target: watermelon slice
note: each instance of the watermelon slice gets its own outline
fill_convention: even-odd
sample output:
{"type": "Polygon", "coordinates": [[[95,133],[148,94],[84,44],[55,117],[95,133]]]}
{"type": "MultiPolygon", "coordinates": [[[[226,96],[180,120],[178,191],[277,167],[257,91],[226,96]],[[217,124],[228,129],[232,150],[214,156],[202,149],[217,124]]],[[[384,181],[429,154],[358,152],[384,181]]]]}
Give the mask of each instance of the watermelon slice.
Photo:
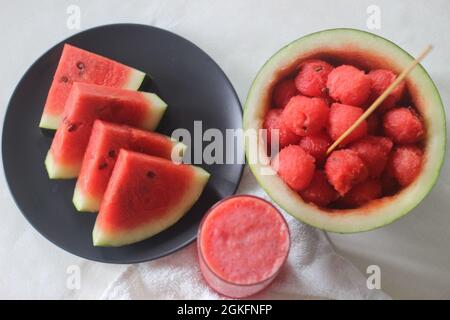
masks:
{"type": "Polygon", "coordinates": [[[42,128],[53,129],[57,129],[61,122],[65,103],[74,82],[83,82],[127,89],[137,90],[140,86],[145,77],[144,73],[112,60],[67,44],[65,43],[63,51],[48,94],[43,113],[39,126],[42,128]]]}
{"type": "Polygon", "coordinates": [[[96,120],[91,133],[88,146],[85,153],[83,162],[76,186],[73,198],[73,202],[78,211],[85,211],[94,212],[98,211],[105,191],[119,153],[120,149],[124,149],[131,150],[167,159],[172,159],[172,152],[175,157],[182,156],[187,146],[169,137],[159,134],[145,131],[133,128],[123,125],[118,125],[96,120]]]}
{"type": "Polygon", "coordinates": [[[68,98],[65,109],[63,122],[56,132],[54,139],[45,161],[49,177],[53,179],[62,178],[76,178],[80,170],[83,158],[89,139],[94,121],[98,119],[116,123],[128,125],[149,130],[154,130],[158,124],[167,106],[159,97],[154,94],[82,83],[75,83],[68,98]]]}
{"type": "Polygon", "coordinates": [[[121,246],[137,242],[150,237],[166,229],[175,223],[190,209],[200,196],[209,178],[209,174],[201,168],[184,164],[175,164],[169,160],[122,149],[119,155],[103,199],[93,232],[93,245],[98,246],[121,246]]]}

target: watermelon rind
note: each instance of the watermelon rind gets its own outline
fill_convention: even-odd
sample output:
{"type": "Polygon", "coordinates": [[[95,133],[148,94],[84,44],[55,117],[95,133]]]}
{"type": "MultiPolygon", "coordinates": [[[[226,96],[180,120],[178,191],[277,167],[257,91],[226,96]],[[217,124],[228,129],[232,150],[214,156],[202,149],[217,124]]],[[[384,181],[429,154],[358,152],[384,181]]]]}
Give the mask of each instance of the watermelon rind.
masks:
{"type": "Polygon", "coordinates": [[[39,126],[39,127],[43,129],[56,130],[59,126],[62,120],[62,116],[60,115],[55,115],[43,114],[40,121],[39,126]]]}
{"type": "MultiPolygon", "coordinates": [[[[299,220],[323,230],[339,233],[353,233],[371,230],[388,224],[407,214],[420,203],[431,190],[438,179],[445,155],[446,137],[446,128],[444,108],[437,88],[424,68],[419,64],[406,78],[408,88],[414,91],[413,101],[423,117],[427,132],[425,143],[423,170],[413,183],[394,196],[375,200],[364,206],[356,209],[340,210],[323,209],[305,202],[296,192],[291,189],[277,175],[263,174],[271,171],[264,147],[255,148],[251,147],[249,141],[245,142],[246,155],[250,168],[260,185],[273,200],[287,212],[299,220]]],[[[257,130],[261,129],[264,116],[268,109],[271,89],[279,77],[280,73],[295,65],[301,60],[329,52],[348,52],[349,49],[363,57],[369,54],[377,56],[377,60],[398,73],[411,63],[414,58],[400,47],[388,40],[368,32],[352,29],[341,28],[317,32],[298,39],[289,44],[273,55],[261,68],[251,86],[244,108],[243,126],[245,130],[257,130]]],[[[262,140],[258,138],[257,144],[261,146],[262,140]]]]}
{"type": "Polygon", "coordinates": [[[208,172],[199,167],[191,166],[194,171],[194,176],[191,182],[191,185],[184,196],[178,200],[178,205],[169,212],[166,213],[163,218],[158,221],[147,224],[134,229],[121,232],[109,233],[101,229],[97,223],[95,225],[93,231],[93,246],[112,247],[117,247],[141,241],[151,237],[159,233],[173,225],[192,207],[199,198],[203,191],[209,179],[210,175],[208,172]]]}
{"type": "Polygon", "coordinates": [[[74,191],[73,199],[72,200],[75,207],[77,211],[82,212],[96,212],[99,210],[101,202],[99,198],[91,196],[87,194],[82,192],[76,184],[74,191]]]}
{"type": "Polygon", "coordinates": [[[149,113],[148,111],[149,116],[144,120],[142,127],[146,129],[151,131],[155,130],[159,123],[167,108],[167,104],[156,94],[146,92],[142,92],[142,94],[149,103],[149,113]]]}
{"type": "MultiPolygon", "coordinates": [[[[78,212],[98,212],[102,200],[97,197],[84,193],[76,184],[73,197],[73,203],[78,212]]],[[[173,143],[172,152],[181,157],[183,156],[187,148],[186,145],[170,137],[173,143]]],[[[173,160],[178,160],[177,158],[173,160]]]]}
{"type": "Polygon", "coordinates": [[[170,138],[174,144],[172,149],[171,160],[175,163],[179,164],[182,163],[183,157],[188,147],[188,146],[181,142],[173,138],[170,138]]]}
{"type": "Polygon", "coordinates": [[[133,68],[130,73],[128,82],[123,86],[123,89],[136,90],[138,90],[142,84],[145,78],[146,74],[143,72],[139,70],[133,68]]]}
{"type": "Polygon", "coordinates": [[[69,179],[77,176],[79,172],[80,168],[79,166],[70,166],[59,164],[56,163],[52,154],[51,149],[50,149],[47,154],[46,158],[45,159],[45,165],[48,175],[50,179],[69,179]]]}

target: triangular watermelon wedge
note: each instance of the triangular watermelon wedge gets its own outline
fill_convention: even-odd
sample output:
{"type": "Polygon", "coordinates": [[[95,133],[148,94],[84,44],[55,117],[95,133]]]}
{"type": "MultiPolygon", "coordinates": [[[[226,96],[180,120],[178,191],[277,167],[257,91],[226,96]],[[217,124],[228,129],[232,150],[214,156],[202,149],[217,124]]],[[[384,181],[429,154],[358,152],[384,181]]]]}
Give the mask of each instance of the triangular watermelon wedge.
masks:
{"type": "Polygon", "coordinates": [[[137,242],[148,238],[166,229],[178,221],[194,204],[200,196],[209,178],[209,174],[201,168],[184,164],[176,164],[169,160],[121,149],[117,160],[98,214],[93,232],[93,245],[98,246],[121,246],[137,242]]]}
{"type": "Polygon", "coordinates": [[[63,122],[57,130],[45,162],[50,179],[57,179],[74,178],[78,176],[95,119],[142,128],[150,131],[156,128],[168,105],[155,94],[82,83],[74,83],[65,107],[63,122]]]}
{"type": "Polygon", "coordinates": [[[130,150],[163,158],[179,161],[187,147],[187,146],[167,136],[160,134],[137,129],[127,126],[114,124],[98,120],[96,120],[94,124],[86,151],[81,169],[77,182],[73,198],[73,202],[78,211],[98,212],[102,199],[119,153],[120,149],[130,150]]]}
{"type": "Polygon", "coordinates": [[[138,90],[145,77],[145,73],[122,64],[107,58],[67,44],[65,44],[47,98],[41,120],[39,126],[42,128],[53,129],[57,129],[62,121],[62,116],[67,98],[74,82],[82,82],[125,89],[138,90]]]}

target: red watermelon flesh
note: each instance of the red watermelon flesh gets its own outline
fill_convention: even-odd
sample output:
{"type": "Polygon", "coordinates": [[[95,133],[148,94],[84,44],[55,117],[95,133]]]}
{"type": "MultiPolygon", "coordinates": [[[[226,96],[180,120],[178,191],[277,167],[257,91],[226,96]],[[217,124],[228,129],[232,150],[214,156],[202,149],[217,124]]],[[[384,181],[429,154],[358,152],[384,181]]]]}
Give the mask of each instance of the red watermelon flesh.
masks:
{"type": "MultiPolygon", "coordinates": [[[[116,161],[120,149],[125,149],[139,152],[167,159],[172,159],[172,151],[176,157],[183,154],[186,146],[166,136],[156,133],[144,131],[127,126],[114,124],[98,120],[96,120],[94,124],[75,189],[73,201],[78,211],[85,211],[94,212],[98,211],[105,191],[116,161]]],[[[180,159],[173,158],[176,161],[180,159]]]]}
{"type": "MultiPolygon", "coordinates": [[[[344,64],[334,67],[325,61],[316,59],[307,59],[294,69],[276,82],[272,94],[273,102],[280,98],[281,87],[285,89],[294,77],[299,94],[292,96],[283,108],[270,108],[263,120],[263,129],[279,127],[299,138],[285,144],[280,143],[280,150],[277,155],[270,154],[278,175],[293,191],[297,191],[304,201],[332,209],[352,209],[363,206],[374,199],[395,194],[412,182],[420,172],[422,160],[422,142],[425,136],[425,123],[415,106],[401,107],[395,105],[408,92],[405,81],[399,85],[391,96],[383,102],[377,113],[373,113],[354,130],[329,157],[326,152],[331,143],[336,140],[364,113],[364,109],[394,81],[397,74],[387,69],[370,70],[369,73],[352,65],[344,64]],[[296,149],[301,149],[315,158],[313,169],[298,162],[300,153],[296,149]],[[325,169],[325,174],[316,172],[311,180],[300,176],[300,173],[311,173],[315,168],[319,170],[325,169]],[[334,199],[337,192],[339,199],[334,199]]],[[[280,130],[280,142],[282,137],[280,130]]]]}
{"type": "Polygon", "coordinates": [[[82,83],[75,83],[66,104],[63,123],[57,130],[46,160],[46,165],[50,178],[56,179],[61,178],[72,178],[77,177],[79,172],[94,122],[97,119],[120,124],[124,124],[153,131],[158,124],[166,108],[166,104],[155,94],[95,85],[82,83]]]}
{"type": "Polygon", "coordinates": [[[62,54],[49,91],[40,123],[40,128],[57,129],[61,122],[65,104],[74,82],[82,82],[127,89],[137,90],[140,86],[145,77],[144,73],[115,61],[70,45],[65,43],[62,54]]]}
{"type": "Polygon", "coordinates": [[[184,164],[178,165],[169,160],[121,149],[98,214],[93,232],[93,242],[95,246],[121,246],[137,242],[150,237],[166,229],[175,223],[190,209],[200,196],[209,178],[209,174],[201,168],[184,164]]]}

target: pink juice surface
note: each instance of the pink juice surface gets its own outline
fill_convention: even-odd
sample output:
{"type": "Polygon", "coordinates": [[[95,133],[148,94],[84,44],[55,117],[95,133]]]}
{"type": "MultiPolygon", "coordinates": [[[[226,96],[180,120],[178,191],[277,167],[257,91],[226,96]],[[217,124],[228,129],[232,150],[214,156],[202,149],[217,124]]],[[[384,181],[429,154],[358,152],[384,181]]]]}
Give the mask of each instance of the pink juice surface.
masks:
{"type": "Polygon", "coordinates": [[[198,241],[199,256],[201,269],[206,280],[211,287],[220,293],[229,297],[240,298],[254,294],[268,286],[276,276],[286,260],[290,245],[289,229],[283,217],[275,207],[266,201],[252,196],[235,196],[224,200],[212,207],[205,217],[200,227],[198,241]]]}

